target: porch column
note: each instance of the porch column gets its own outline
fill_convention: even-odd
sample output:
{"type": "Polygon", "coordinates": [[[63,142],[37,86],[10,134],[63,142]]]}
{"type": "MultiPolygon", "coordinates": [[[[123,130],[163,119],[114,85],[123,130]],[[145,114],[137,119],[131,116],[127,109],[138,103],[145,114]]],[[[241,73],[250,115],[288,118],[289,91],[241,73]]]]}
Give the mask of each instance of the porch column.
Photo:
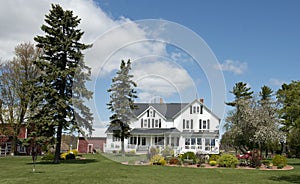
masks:
{"type": "Polygon", "coordinates": [[[152,142],[152,134],[150,137],[150,146],[151,148],[153,143],[152,142]]]}

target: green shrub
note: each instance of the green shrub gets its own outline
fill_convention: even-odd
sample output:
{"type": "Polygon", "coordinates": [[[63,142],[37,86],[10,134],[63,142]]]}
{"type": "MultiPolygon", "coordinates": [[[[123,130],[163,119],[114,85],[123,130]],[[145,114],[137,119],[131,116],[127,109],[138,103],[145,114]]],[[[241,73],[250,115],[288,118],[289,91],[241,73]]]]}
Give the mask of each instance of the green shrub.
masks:
{"type": "Polygon", "coordinates": [[[213,154],[209,156],[209,162],[212,161],[217,161],[220,157],[220,155],[213,154]]]}
{"type": "Polygon", "coordinates": [[[233,155],[229,154],[224,154],[218,159],[218,163],[220,167],[235,167],[237,166],[239,162],[237,158],[233,155]]]}
{"type": "Polygon", "coordinates": [[[277,169],[281,169],[285,166],[283,164],[279,164],[277,167],[277,169]]]}
{"type": "Polygon", "coordinates": [[[209,165],[212,166],[216,166],[217,165],[217,161],[211,160],[210,162],[209,160],[209,165]]]}
{"type": "Polygon", "coordinates": [[[190,160],[193,160],[193,162],[196,162],[196,156],[194,152],[187,152],[183,154],[181,158],[183,160],[188,160],[186,159],[190,160]]]}
{"type": "Polygon", "coordinates": [[[275,155],[275,156],[272,160],[272,162],[274,166],[279,166],[277,165],[282,164],[284,166],[286,166],[287,162],[287,161],[286,157],[285,157],[281,155],[275,155]]]}
{"type": "Polygon", "coordinates": [[[268,160],[262,160],[262,164],[266,166],[269,166],[270,165],[270,161],[268,160]]]}
{"type": "Polygon", "coordinates": [[[54,153],[51,152],[47,152],[41,159],[41,160],[45,160],[49,161],[50,160],[54,160],[55,156],[54,157],[54,153]]]}
{"type": "Polygon", "coordinates": [[[153,165],[165,165],[166,163],[166,162],[163,156],[159,155],[155,155],[151,158],[150,163],[153,165]]]}

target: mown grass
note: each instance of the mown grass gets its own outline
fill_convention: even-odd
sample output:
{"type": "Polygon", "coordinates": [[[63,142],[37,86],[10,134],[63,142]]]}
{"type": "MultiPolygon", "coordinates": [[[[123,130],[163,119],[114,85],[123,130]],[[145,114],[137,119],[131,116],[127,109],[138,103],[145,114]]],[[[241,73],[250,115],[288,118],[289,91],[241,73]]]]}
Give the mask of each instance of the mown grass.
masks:
{"type": "Polygon", "coordinates": [[[215,169],[199,168],[170,167],[156,166],[141,166],[121,165],[120,163],[112,161],[99,154],[94,155],[85,155],[86,159],[73,161],[62,162],[61,164],[53,164],[46,162],[38,161],[36,168],[36,172],[32,172],[31,157],[12,157],[0,158],[0,184],[8,184],[29,183],[33,184],[37,183],[50,184],[81,184],[88,184],[123,184],[127,183],[134,184],[156,184],[160,183],[177,184],[187,183],[192,184],[229,183],[256,183],[271,184],[300,183],[300,159],[289,160],[289,163],[296,169],[287,171],[273,171],[251,170],[235,169],[219,168],[215,169]]]}

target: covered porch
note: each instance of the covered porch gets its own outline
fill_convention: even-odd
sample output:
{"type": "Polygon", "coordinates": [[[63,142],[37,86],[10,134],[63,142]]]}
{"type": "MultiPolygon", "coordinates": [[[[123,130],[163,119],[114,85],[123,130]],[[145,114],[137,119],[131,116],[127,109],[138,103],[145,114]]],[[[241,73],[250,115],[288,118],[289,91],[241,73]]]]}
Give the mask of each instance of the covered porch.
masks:
{"type": "Polygon", "coordinates": [[[131,136],[128,140],[128,146],[130,147],[134,147],[136,148],[136,152],[145,152],[149,151],[149,149],[153,147],[157,148],[161,150],[168,146],[176,150],[179,145],[180,133],[176,128],[167,128],[147,129],[139,128],[137,129],[133,129],[131,132],[131,136]]]}

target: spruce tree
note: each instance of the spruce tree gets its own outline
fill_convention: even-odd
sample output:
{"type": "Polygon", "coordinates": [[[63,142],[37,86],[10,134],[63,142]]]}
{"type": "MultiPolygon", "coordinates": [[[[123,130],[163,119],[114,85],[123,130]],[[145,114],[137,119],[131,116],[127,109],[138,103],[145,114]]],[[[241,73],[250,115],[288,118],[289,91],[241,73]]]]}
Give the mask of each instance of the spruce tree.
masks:
{"type": "Polygon", "coordinates": [[[129,59],[126,64],[122,59],[119,72],[117,70],[116,76],[112,79],[112,83],[111,88],[107,90],[110,94],[110,101],[107,105],[109,110],[111,110],[113,114],[110,118],[110,125],[113,130],[113,136],[121,139],[121,146],[122,156],[125,156],[124,140],[130,136],[130,123],[135,117],[133,111],[136,107],[134,103],[134,99],[137,98],[135,89],[133,88],[137,86],[135,82],[132,80],[133,76],[129,74],[131,67],[131,63],[129,59]]]}
{"type": "Polygon", "coordinates": [[[77,28],[81,20],[78,16],[74,16],[72,11],[68,10],[64,10],[58,5],[52,5],[52,9],[50,10],[49,14],[45,16],[45,20],[46,24],[42,25],[41,29],[45,34],[41,36],[37,36],[33,39],[37,42],[37,47],[43,48],[43,54],[40,61],[35,62],[42,72],[42,73],[35,85],[38,96],[34,97],[41,104],[36,104],[39,109],[38,113],[34,114],[33,122],[40,118],[43,124],[45,131],[53,132],[53,128],[56,133],[56,137],[55,158],[54,163],[59,163],[62,134],[63,130],[77,130],[82,133],[82,128],[87,129],[91,134],[92,128],[92,124],[93,118],[89,108],[84,104],[84,100],[88,100],[92,98],[92,92],[85,88],[85,82],[90,79],[90,69],[85,64],[83,60],[83,55],[82,51],[91,47],[93,45],[89,45],[79,42],[84,32],[77,28]]]}

